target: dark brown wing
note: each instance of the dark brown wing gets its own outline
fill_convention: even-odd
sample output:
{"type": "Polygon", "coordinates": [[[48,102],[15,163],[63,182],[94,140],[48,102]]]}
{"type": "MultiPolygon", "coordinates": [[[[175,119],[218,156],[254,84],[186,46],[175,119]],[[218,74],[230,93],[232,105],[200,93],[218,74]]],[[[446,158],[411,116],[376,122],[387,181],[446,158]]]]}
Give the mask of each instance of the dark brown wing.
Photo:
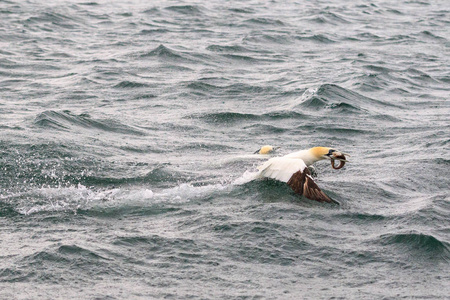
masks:
{"type": "Polygon", "coordinates": [[[338,203],[329,197],[323,192],[309,175],[308,175],[306,176],[305,177],[305,181],[303,190],[303,194],[306,198],[314,200],[321,202],[338,203]]]}
{"type": "Polygon", "coordinates": [[[303,171],[299,171],[293,174],[289,181],[287,183],[293,190],[296,193],[304,196],[309,199],[314,200],[321,202],[336,203],[338,204],[338,202],[334,201],[323,192],[314,181],[310,175],[309,171],[306,167],[303,171]]]}
{"type": "Polygon", "coordinates": [[[298,171],[292,175],[288,182],[287,183],[292,189],[295,193],[302,195],[303,193],[304,184],[305,180],[306,172],[310,173],[309,172],[307,168],[304,169],[305,172],[302,172],[302,170],[298,171]]]}

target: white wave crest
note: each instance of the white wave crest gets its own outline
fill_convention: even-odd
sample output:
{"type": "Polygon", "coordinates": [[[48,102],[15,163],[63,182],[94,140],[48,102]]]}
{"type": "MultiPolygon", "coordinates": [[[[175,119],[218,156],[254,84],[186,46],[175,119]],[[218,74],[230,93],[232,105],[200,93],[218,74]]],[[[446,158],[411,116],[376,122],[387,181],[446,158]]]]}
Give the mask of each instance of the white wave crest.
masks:
{"type": "Polygon", "coordinates": [[[177,186],[157,191],[142,187],[127,187],[97,190],[85,186],[81,184],[65,187],[43,187],[13,194],[0,196],[3,201],[8,202],[13,206],[18,213],[25,215],[35,214],[41,212],[64,211],[71,211],[76,214],[78,210],[88,210],[94,207],[130,205],[140,205],[144,206],[162,203],[182,203],[206,197],[216,192],[222,191],[228,188],[228,185],[219,184],[215,184],[200,186],[195,186],[186,182],[177,186]]]}

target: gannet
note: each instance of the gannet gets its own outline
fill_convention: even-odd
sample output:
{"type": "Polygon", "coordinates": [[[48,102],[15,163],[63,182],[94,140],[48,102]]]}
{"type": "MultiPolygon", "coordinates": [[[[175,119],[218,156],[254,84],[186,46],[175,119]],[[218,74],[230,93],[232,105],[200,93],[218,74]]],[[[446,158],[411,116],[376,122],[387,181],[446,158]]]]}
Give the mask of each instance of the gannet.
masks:
{"type": "Polygon", "coordinates": [[[256,154],[261,154],[265,155],[266,154],[270,154],[274,152],[276,150],[280,148],[281,147],[269,145],[264,145],[266,146],[263,146],[258,150],[253,153],[256,154]]]}
{"type": "Polygon", "coordinates": [[[349,155],[332,148],[324,147],[314,147],[309,149],[296,152],[280,157],[274,157],[270,159],[258,168],[258,172],[255,177],[258,178],[270,178],[284,182],[285,182],[292,188],[295,193],[305,196],[307,198],[321,202],[339,203],[333,200],[322,191],[314,181],[308,168],[308,167],[318,161],[326,159],[331,160],[331,163],[334,169],[341,169],[347,160],[344,155],[349,155]],[[340,165],[337,167],[334,166],[334,160],[340,161],[340,165]]]}

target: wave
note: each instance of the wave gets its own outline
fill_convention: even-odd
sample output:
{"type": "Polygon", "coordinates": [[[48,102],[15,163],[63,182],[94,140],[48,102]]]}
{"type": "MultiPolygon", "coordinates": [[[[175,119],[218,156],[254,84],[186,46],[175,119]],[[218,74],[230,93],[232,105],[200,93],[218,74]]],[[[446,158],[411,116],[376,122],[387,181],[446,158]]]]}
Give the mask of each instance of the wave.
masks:
{"type": "Polygon", "coordinates": [[[280,20],[276,19],[266,18],[252,18],[245,21],[247,23],[259,25],[269,25],[272,27],[276,26],[274,27],[286,26],[285,23],[280,20]]]}
{"type": "Polygon", "coordinates": [[[228,54],[222,54],[221,56],[228,59],[235,60],[241,62],[255,63],[256,62],[268,61],[269,60],[265,59],[264,60],[253,57],[246,55],[228,54]]]}
{"type": "Polygon", "coordinates": [[[221,45],[213,44],[206,47],[207,51],[222,53],[226,52],[227,53],[234,53],[253,52],[260,52],[258,51],[254,51],[240,45],[227,46],[221,45]]]}
{"type": "Polygon", "coordinates": [[[304,108],[318,110],[324,109],[324,108],[336,110],[343,113],[351,113],[361,111],[362,109],[356,106],[351,105],[346,103],[340,102],[335,103],[331,102],[325,98],[319,96],[315,96],[308,99],[306,99],[300,104],[304,108]]]}
{"type": "MultiPolygon", "coordinates": [[[[19,213],[14,209],[14,207],[11,203],[7,203],[2,201],[0,201],[0,217],[4,218],[9,217],[15,216],[19,213]]],[[[0,194],[0,200],[2,196],[0,194]]]]}
{"type": "Polygon", "coordinates": [[[150,85],[143,83],[128,81],[122,81],[117,84],[113,86],[114,88],[131,89],[142,88],[146,88],[150,87],[150,85]]]}
{"type": "Polygon", "coordinates": [[[267,124],[255,124],[244,127],[243,128],[255,134],[262,135],[275,134],[279,134],[290,131],[292,129],[290,128],[284,128],[279,126],[275,126],[267,124]]]}
{"type": "MultiPolygon", "coordinates": [[[[222,259],[214,255],[215,249],[208,242],[181,236],[172,236],[152,234],[144,234],[140,235],[137,234],[124,237],[119,236],[113,240],[112,245],[119,251],[122,249],[127,250],[131,248],[136,249],[140,253],[151,253],[154,261],[164,265],[175,263],[177,264],[181,263],[187,267],[191,265],[203,265],[218,266],[222,259]]],[[[133,262],[140,265],[140,262],[133,258],[133,262]]]]}
{"type": "Polygon", "coordinates": [[[350,220],[354,222],[365,224],[369,222],[386,221],[387,218],[388,220],[388,216],[387,216],[380,214],[375,213],[373,214],[365,212],[357,212],[345,211],[340,214],[340,217],[350,220]]]}
{"type": "Polygon", "coordinates": [[[227,251],[223,254],[232,259],[248,263],[267,264],[285,266],[289,266],[295,264],[298,259],[299,253],[312,250],[323,253],[321,247],[310,243],[298,235],[287,238],[283,235],[288,229],[284,226],[274,222],[256,221],[250,221],[234,222],[230,220],[220,220],[213,228],[214,232],[229,240],[227,244],[227,251]],[[248,239],[256,242],[254,243],[247,243],[248,239]]]}
{"type": "Polygon", "coordinates": [[[312,132],[316,131],[337,136],[342,136],[342,138],[346,138],[357,135],[365,135],[375,132],[371,130],[359,129],[352,127],[344,127],[336,126],[336,125],[332,127],[327,126],[309,125],[301,125],[295,128],[298,130],[306,131],[308,132],[312,132]]]}
{"type": "MultiPolygon", "coordinates": [[[[304,121],[312,118],[311,113],[320,112],[332,112],[337,115],[360,116],[370,116],[373,120],[393,122],[398,122],[402,120],[390,114],[395,109],[402,108],[397,105],[373,99],[362,95],[358,93],[333,84],[324,84],[316,88],[311,88],[304,91],[300,99],[289,100],[288,109],[280,109],[285,105],[279,105],[269,112],[263,112],[259,114],[229,111],[188,115],[188,118],[197,118],[209,123],[225,124],[242,123],[252,121],[246,126],[255,126],[254,122],[275,121],[280,121],[286,119],[296,119],[304,121]]],[[[188,83],[188,87],[203,93],[212,93],[237,94],[251,92],[252,94],[259,93],[269,94],[276,93],[273,86],[264,87],[260,86],[251,86],[242,84],[238,84],[226,86],[220,86],[200,81],[188,83]]],[[[309,126],[307,123],[301,126],[309,126]]]]}
{"type": "Polygon", "coordinates": [[[44,249],[22,257],[20,260],[16,260],[14,266],[1,270],[1,275],[2,279],[10,282],[27,282],[31,280],[34,282],[47,282],[50,280],[58,280],[72,278],[77,281],[88,281],[94,276],[100,274],[108,274],[121,268],[113,265],[113,259],[109,257],[109,253],[103,250],[91,249],[85,245],[52,243],[51,245],[44,248],[44,249]],[[68,268],[72,271],[67,272],[68,268]]]}
{"type": "Polygon", "coordinates": [[[443,41],[447,41],[447,39],[443,37],[437,35],[427,30],[420,32],[419,35],[420,36],[431,39],[432,40],[443,41]]]}
{"type": "Polygon", "coordinates": [[[294,111],[290,110],[278,110],[280,111],[276,111],[267,113],[261,115],[268,119],[273,120],[292,119],[299,119],[301,120],[308,119],[309,116],[306,115],[299,112],[294,111]]]}
{"type": "Polygon", "coordinates": [[[410,232],[408,233],[398,233],[382,235],[380,238],[381,243],[385,245],[400,247],[405,250],[412,254],[429,256],[431,258],[440,258],[450,262],[450,243],[441,240],[432,235],[418,232],[410,232]]]}
{"type": "MultiPolygon", "coordinates": [[[[121,166],[115,166],[115,172],[110,172],[101,170],[97,170],[95,173],[91,172],[87,172],[78,178],[73,178],[78,180],[81,184],[88,186],[105,187],[135,185],[143,185],[154,186],[160,188],[168,188],[174,185],[174,183],[180,184],[184,183],[188,183],[190,178],[194,177],[194,175],[187,172],[179,172],[170,168],[167,164],[160,164],[155,166],[149,171],[150,167],[148,167],[146,163],[138,163],[139,167],[143,167],[143,170],[136,174],[133,170],[135,169],[130,170],[130,167],[135,167],[136,164],[128,163],[121,166]]],[[[63,182],[73,182],[73,180],[69,181],[67,180],[63,182]]],[[[100,169],[100,165],[96,168],[100,169]]]]}
{"type": "Polygon", "coordinates": [[[111,260],[99,254],[94,251],[72,244],[70,245],[62,245],[58,247],[57,252],[57,253],[68,256],[78,256],[89,257],[89,258],[97,260],[97,259],[104,260],[111,260]]]}
{"type": "Polygon", "coordinates": [[[251,44],[255,43],[262,44],[292,44],[295,40],[291,35],[283,33],[272,33],[270,34],[266,32],[262,33],[263,32],[256,32],[256,31],[247,35],[243,40],[245,43],[249,43],[251,44]]]}
{"type": "Polygon", "coordinates": [[[34,120],[34,124],[40,127],[44,128],[62,130],[66,131],[75,129],[76,127],[80,127],[88,129],[92,129],[123,134],[135,135],[142,136],[147,135],[142,131],[113,120],[94,120],[87,114],[74,115],[69,111],[46,111],[39,114],[34,120]]]}
{"type": "Polygon", "coordinates": [[[18,130],[20,131],[25,130],[25,129],[19,126],[14,126],[0,125],[0,129],[7,130],[18,130]]]}
{"type": "Polygon", "coordinates": [[[170,49],[162,44],[159,45],[159,46],[149,52],[140,55],[141,58],[152,57],[156,57],[166,61],[181,61],[190,62],[193,60],[189,57],[188,57],[182,53],[174,50],[170,49]]]}
{"type": "Polygon", "coordinates": [[[311,17],[306,18],[309,22],[321,24],[329,24],[333,25],[342,24],[347,24],[352,23],[342,16],[338,14],[330,12],[321,11],[321,12],[311,17]]]}
{"type": "Polygon", "coordinates": [[[330,44],[335,43],[337,42],[328,35],[322,34],[316,34],[314,35],[307,35],[297,36],[296,39],[302,41],[311,41],[317,43],[326,44],[330,44]]]}
{"type": "Polygon", "coordinates": [[[417,95],[412,92],[418,92],[418,87],[427,88],[427,90],[431,86],[435,89],[445,90],[440,79],[432,76],[422,71],[415,68],[395,69],[376,64],[368,64],[363,67],[370,72],[368,73],[357,77],[358,83],[354,84],[358,86],[363,90],[374,91],[390,90],[408,96],[412,95],[416,97],[417,95]]]}
{"type": "MultiPolygon", "coordinates": [[[[44,214],[55,212],[65,212],[75,214],[85,214],[103,217],[116,217],[120,215],[151,215],[169,213],[179,210],[178,205],[193,201],[205,201],[232,187],[233,186],[220,184],[200,185],[194,185],[190,183],[181,183],[174,187],[172,181],[172,187],[152,189],[138,185],[131,187],[125,187],[94,188],[81,184],[66,186],[30,188],[30,190],[0,195],[0,215],[6,216],[44,214]]],[[[151,186],[150,182],[145,182],[145,186],[151,186]]]]}
{"type": "Polygon", "coordinates": [[[261,117],[255,114],[244,113],[230,112],[218,112],[216,113],[209,113],[198,116],[201,119],[209,123],[216,123],[221,124],[228,123],[226,124],[241,122],[245,122],[251,120],[260,120],[261,117]]]}
{"type": "MultiPolygon", "coordinates": [[[[52,31],[52,29],[50,28],[57,27],[74,30],[84,24],[77,16],[76,18],[74,14],[69,14],[65,12],[57,12],[48,11],[44,12],[39,12],[39,14],[35,16],[30,17],[23,22],[26,27],[30,27],[30,25],[34,25],[39,24],[42,30],[47,31],[52,31]]],[[[34,31],[36,27],[33,26],[34,31]]]]}
{"type": "Polygon", "coordinates": [[[195,91],[212,93],[216,94],[220,93],[220,95],[226,95],[231,96],[243,94],[267,94],[273,92],[274,87],[270,86],[262,86],[239,83],[228,85],[221,86],[205,82],[201,80],[196,81],[188,82],[187,87],[195,91]]]}
{"type": "Polygon", "coordinates": [[[202,10],[203,9],[199,6],[195,5],[173,5],[175,6],[171,6],[165,7],[166,10],[176,12],[185,15],[197,15],[201,14],[202,10]]]}
{"type": "Polygon", "coordinates": [[[167,29],[160,28],[156,28],[154,29],[144,29],[142,30],[137,34],[142,35],[147,35],[164,34],[169,32],[169,30],[167,29]]]}
{"type": "Polygon", "coordinates": [[[265,128],[277,132],[286,130],[285,128],[266,122],[281,121],[291,119],[305,120],[310,119],[308,115],[294,111],[281,110],[272,112],[260,114],[244,113],[229,111],[210,113],[206,113],[190,115],[185,118],[194,118],[202,120],[207,123],[212,124],[225,124],[232,125],[245,123],[246,127],[244,128],[253,128],[257,130],[265,128]]]}
{"type": "Polygon", "coordinates": [[[373,99],[352,91],[333,84],[324,84],[315,89],[310,89],[306,90],[301,99],[299,104],[293,107],[303,109],[320,111],[325,109],[334,111],[340,114],[374,113],[382,113],[384,116],[387,109],[398,108],[398,106],[393,104],[373,99]]]}
{"type": "Polygon", "coordinates": [[[245,8],[229,8],[228,10],[235,13],[246,14],[252,14],[256,11],[252,8],[248,7],[243,7],[245,8]]]}
{"type": "Polygon", "coordinates": [[[223,87],[200,81],[197,81],[187,84],[187,87],[196,91],[203,92],[207,92],[212,93],[210,92],[218,91],[223,89],[223,87]]]}
{"type": "Polygon", "coordinates": [[[111,244],[121,247],[130,247],[148,248],[152,249],[153,254],[163,254],[171,253],[175,254],[180,251],[192,253],[201,251],[194,240],[185,238],[170,237],[166,237],[158,235],[136,235],[132,236],[122,237],[117,237],[111,244]]]}
{"type": "Polygon", "coordinates": [[[158,46],[158,47],[151,51],[146,54],[141,55],[144,56],[153,56],[162,57],[177,58],[181,58],[181,55],[177,53],[177,52],[166,47],[162,44],[158,46]]]}
{"type": "Polygon", "coordinates": [[[100,5],[99,3],[92,1],[90,2],[82,2],[77,4],[77,5],[88,6],[96,6],[100,5]]]}
{"type": "Polygon", "coordinates": [[[8,143],[0,144],[0,167],[3,176],[0,177],[0,184],[7,186],[9,191],[23,190],[24,187],[33,187],[51,184],[52,185],[62,185],[68,182],[78,182],[87,171],[87,166],[97,165],[96,160],[88,156],[77,157],[74,151],[65,145],[60,143],[43,142],[45,143],[38,143],[25,144],[17,143],[8,143]]]}

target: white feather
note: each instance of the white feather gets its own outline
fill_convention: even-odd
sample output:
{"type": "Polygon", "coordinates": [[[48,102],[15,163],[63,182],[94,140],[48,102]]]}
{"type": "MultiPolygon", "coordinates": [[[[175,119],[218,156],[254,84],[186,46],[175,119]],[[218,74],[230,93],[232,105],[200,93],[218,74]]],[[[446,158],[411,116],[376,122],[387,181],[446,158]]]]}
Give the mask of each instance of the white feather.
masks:
{"type": "Polygon", "coordinates": [[[302,159],[298,159],[287,157],[276,157],[269,160],[258,168],[260,173],[257,176],[261,178],[266,177],[274,179],[285,182],[289,181],[293,174],[299,171],[303,171],[307,166],[302,159]]]}

